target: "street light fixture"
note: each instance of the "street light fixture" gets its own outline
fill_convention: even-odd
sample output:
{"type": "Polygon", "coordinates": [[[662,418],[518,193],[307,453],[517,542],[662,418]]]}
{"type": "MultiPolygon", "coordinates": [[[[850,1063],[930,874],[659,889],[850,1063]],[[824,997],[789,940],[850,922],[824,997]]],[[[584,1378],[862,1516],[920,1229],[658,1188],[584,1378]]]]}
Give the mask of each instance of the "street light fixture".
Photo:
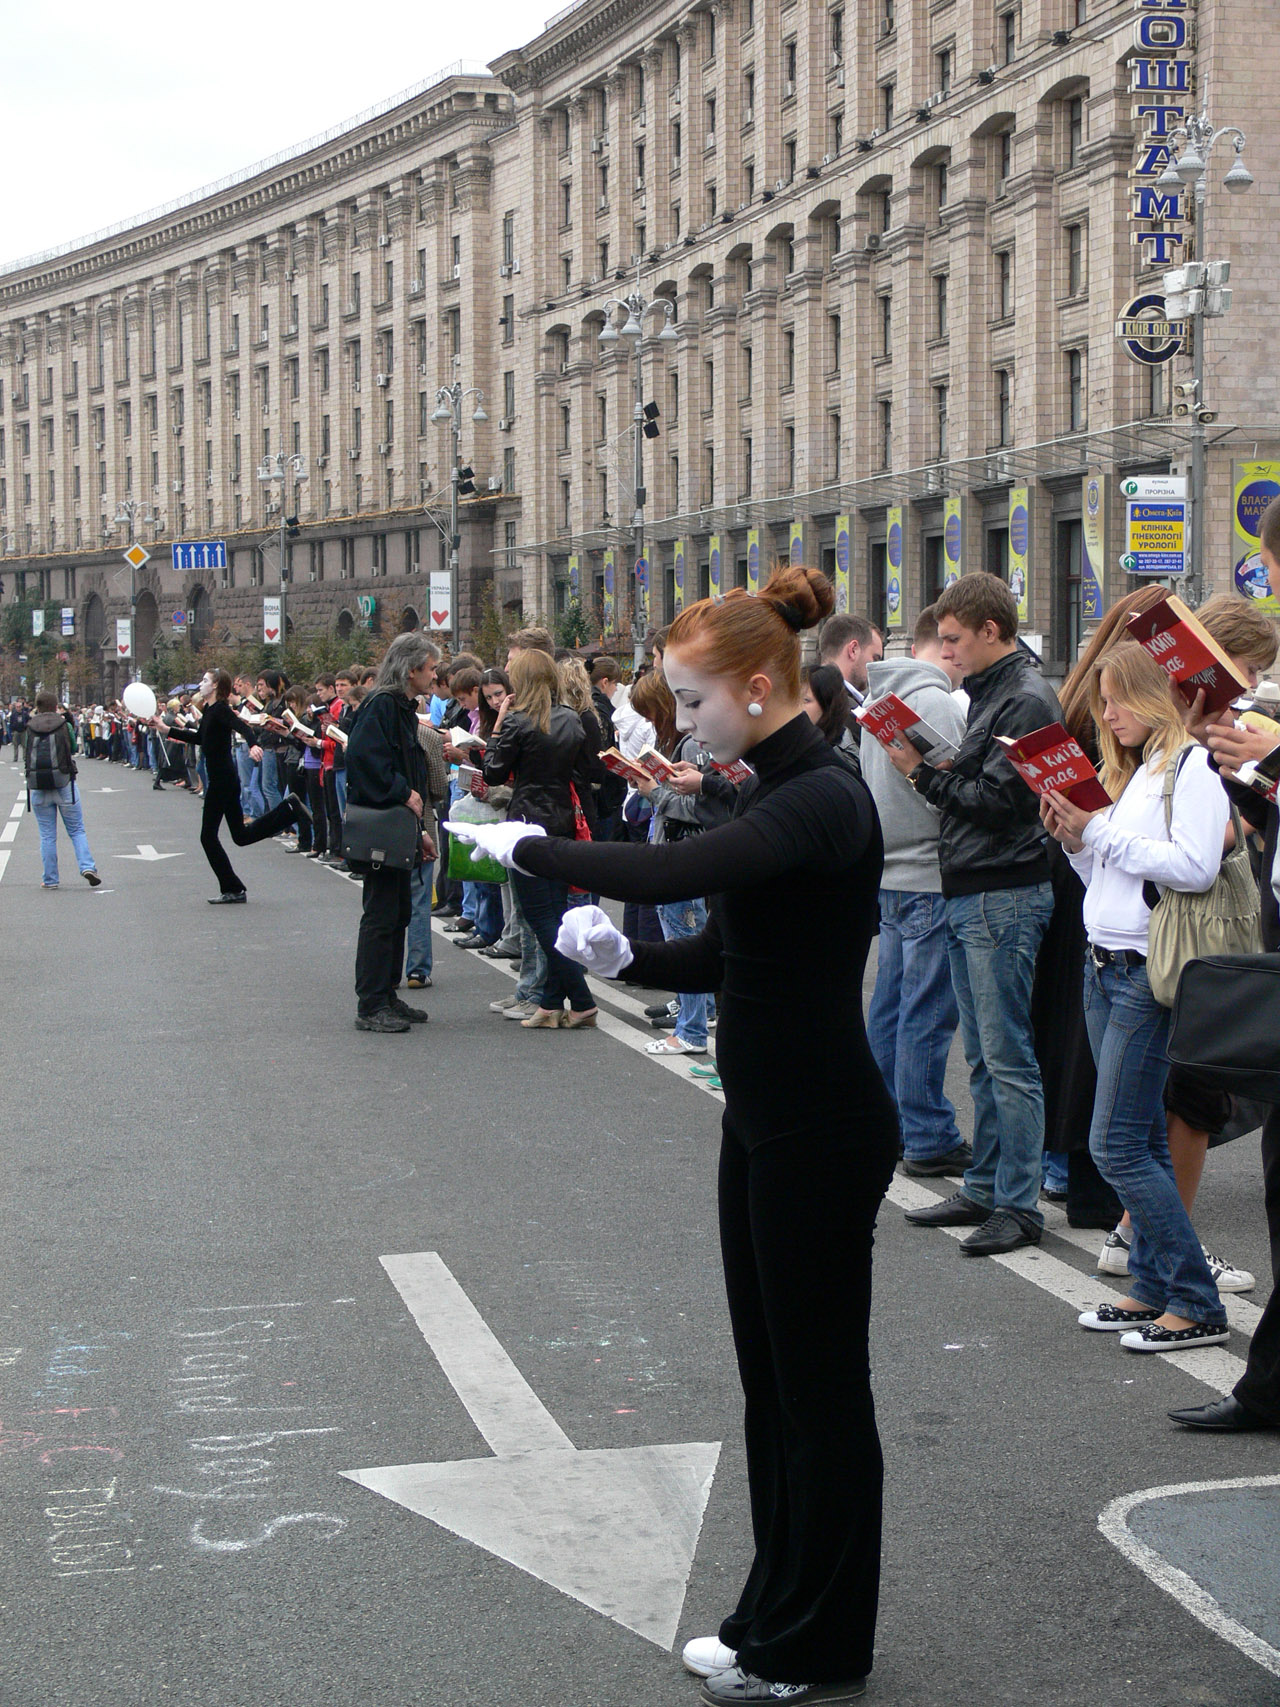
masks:
{"type": "Polygon", "coordinates": [[[450,520],[449,547],[451,646],[453,652],[457,652],[460,640],[459,585],[459,499],[462,480],[460,445],[463,399],[474,396],[476,404],[470,420],[477,425],[486,422],[489,418],[483,408],[483,391],[476,387],[464,388],[459,379],[452,385],[440,387],[437,392],[437,406],[430,417],[433,422],[450,425],[452,436],[452,464],[450,476],[450,520]]]}
{"type": "Polygon", "coordinates": [[[1205,264],[1205,207],[1210,159],[1215,145],[1225,137],[1232,141],[1235,158],[1222,183],[1231,195],[1246,193],[1254,182],[1243,161],[1246,134],[1236,125],[1216,128],[1203,110],[1169,132],[1170,160],[1158,182],[1162,188],[1185,187],[1194,199],[1194,264],[1164,279],[1166,301],[1180,284],[1185,291],[1186,318],[1191,320],[1193,343],[1190,480],[1191,563],[1187,589],[1189,602],[1195,605],[1204,594],[1204,569],[1206,424],[1216,418],[1216,411],[1205,406],[1204,387],[1205,320],[1223,315],[1230,306],[1231,292],[1221,288],[1229,274],[1229,263],[1205,264]],[[1172,152],[1180,138],[1183,147],[1172,152]]]}
{"type": "Polygon", "coordinates": [[[597,342],[611,346],[622,337],[634,340],[635,355],[634,442],[634,506],[632,522],[634,536],[631,615],[634,658],[637,667],[643,662],[647,595],[642,600],[636,577],[644,557],[644,513],[647,497],[643,475],[643,444],[646,436],[656,436],[656,425],[646,411],[643,389],[642,346],[644,316],[659,309],[663,316],[663,325],[657,336],[659,341],[669,344],[678,341],[673,303],[666,297],[646,299],[641,291],[637,264],[636,288],[625,297],[608,299],[604,305],[605,321],[597,342]],[[615,326],[613,316],[617,310],[625,310],[626,318],[621,328],[615,326]]]}

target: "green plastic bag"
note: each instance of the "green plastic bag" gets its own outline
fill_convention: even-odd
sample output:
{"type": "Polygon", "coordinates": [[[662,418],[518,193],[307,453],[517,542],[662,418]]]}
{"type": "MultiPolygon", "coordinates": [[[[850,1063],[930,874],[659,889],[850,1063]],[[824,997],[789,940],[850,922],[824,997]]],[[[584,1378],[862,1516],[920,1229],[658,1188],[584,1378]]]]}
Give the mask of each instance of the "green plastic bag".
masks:
{"type": "MultiPolygon", "coordinates": [[[[508,879],[508,871],[497,861],[486,857],[473,861],[474,846],[450,835],[449,844],[448,875],[452,880],[504,884],[508,879]]],[[[479,825],[489,825],[504,822],[503,812],[469,794],[462,794],[450,809],[449,816],[454,821],[479,825]]]]}

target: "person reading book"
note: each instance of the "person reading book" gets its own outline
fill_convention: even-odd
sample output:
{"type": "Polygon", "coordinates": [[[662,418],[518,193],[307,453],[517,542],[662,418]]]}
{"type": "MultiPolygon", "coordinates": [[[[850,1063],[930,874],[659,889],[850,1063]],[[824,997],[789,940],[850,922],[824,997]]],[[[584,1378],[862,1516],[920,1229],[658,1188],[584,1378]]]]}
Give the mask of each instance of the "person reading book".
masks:
{"type": "Polygon", "coordinates": [[[1187,734],[1167,676],[1140,645],[1124,641],[1100,659],[1090,700],[1103,761],[1100,776],[1115,805],[1087,812],[1055,789],[1040,799],[1045,828],[1063,846],[1086,889],[1084,920],[1088,942],[1084,989],[1085,1018],[1098,1078],[1089,1142],[1092,1156],[1130,1214],[1133,1232],[1128,1261],[1129,1294],[1082,1313],[1077,1320],[1089,1331],[1119,1333],[1122,1347],[1144,1353],[1226,1341],[1226,1317],[1212,1274],[1178,1191],[1168,1148],[1163,1102],[1169,1013],[1152,996],[1146,968],[1150,911],[1146,884],[1194,893],[1209,889],[1218,875],[1229,817],[1228,799],[1204,752],[1187,734]],[[1166,813],[1166,783],[1172,765],[1172,796],[1166,813]]]}

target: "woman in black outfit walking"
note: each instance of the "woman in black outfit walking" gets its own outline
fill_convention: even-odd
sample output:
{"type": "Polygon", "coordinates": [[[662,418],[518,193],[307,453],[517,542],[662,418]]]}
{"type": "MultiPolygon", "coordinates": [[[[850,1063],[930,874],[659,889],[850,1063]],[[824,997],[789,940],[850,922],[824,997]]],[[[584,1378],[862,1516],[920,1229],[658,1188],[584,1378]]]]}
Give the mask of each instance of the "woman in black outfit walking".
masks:
{"type": "Polygon", "coordinates": [[[684,1663],[705,1678],[701,1698],[712,1707],[786,1699],[794,1707],[849,1701],[862,1694],[872,1662],[879,1576],[882,1464],[870,1382],[868,1343],[873,1227],[898,1154],[897,1117],[867,1045],[861,1003],[862,974],[875,923],[883,844],[870,795],[801,711],[799,630],[814,625],[834,607],[830,584],[815,571],[778,570],[758,598],[741,591],[693,605],[672,624],[664,668],[679,708],[678,721],[724,763],[745,756],[757,774],[743,785],[731,822],[675,844],[641,846],[544,839],[516,824],[456,830],[515,868],[622,899],[658,904],[711,894],[709,923],[699,936],[663,944],[629,943],[599,909],[579,908],[564,916],[559,947],[598,973],[678,991],[722,991],[717,1057],[726,1099],[719,1181],[720,1228],[728,1298],[746,1406],[745,1427],[755,1558],[735,1610],[712,1637],[689,1644],[684,1663]],[[788,991],[790,1024],[778,1025],[778,994],[788,991]]]}
{"type": "Polygon", "coordinates": [[[239,781],[232,753],[232,738],[237,732],[249,742],[255,763],[262,760],[256,730],[239,718],[229,704],[233,681],[226,671],[207,672],[201,684],[201,697],[207,700],[197,729],[165,728],[158,718],[152,720],[153,727],[164,730],[167,738],[202,747],[208,776],[202,815],[201,845],[219,883],[220,894],[209,898],[210,905],[244,903],[248,895],[219,840],[219,828],[224,818],[235,845],[246,846],[275,836],[290,825],[311,821],[306,805],[294,794],[247,828],[241,810],[239,781]]]}

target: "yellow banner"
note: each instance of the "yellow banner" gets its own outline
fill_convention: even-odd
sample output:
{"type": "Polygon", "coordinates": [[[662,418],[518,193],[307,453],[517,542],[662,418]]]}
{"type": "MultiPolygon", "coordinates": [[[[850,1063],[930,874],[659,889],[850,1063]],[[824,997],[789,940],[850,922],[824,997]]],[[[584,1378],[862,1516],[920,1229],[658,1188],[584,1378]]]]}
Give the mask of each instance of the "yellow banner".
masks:
{"type": "Polygon", "coordinates": [[[747,590],[753,594],[758,593],[760,578],[760,541],[758,528],[750,528],[747,534],[747,590]]]}
{"type": "Polygon", "coordinates": [[[580,595],[580,560],[577,552],[569,555],[568,564],[569,586],[569,595],[572,600],[577,600],[580,595]]]}
{"type": "Polygon", "coordinates": [[[1262,512],[1273,499],[1280,496],[1280,462],[1233,462],[1232,545],[1233,582],[1236,591],[1256,602],[1258,608],[1273,615],[1280,614],[1280,603],[1271,594],[1259,553],[1259,531],[1262,512]]]}
{"type": "Polygon", "coordinates": [[[953,584],[963,572],[963,498],[958,495],[948,495],[944,501],[943,511],[944,523],[943,543],[944,547],[944,588],[953,584]]]}
{"type": "Polygon", "coordinates": [[[717,534],[710,536],[709,547],[709,591],[712,598],[720,597],[722,589],[722,565],[721,536],[717,534]]]}
{"type": "Polygon", "coordinates": [[[903,560],[904,556],[903,511],[901,506],[891,506],[887,512],[885,606],[887,628],[900,629],[904,622],[903,599],[903,560]]]}
{"type": "Polygon", "coordinates": [[[851,600],[850,575],[851,559],[851,532],[849,515],[837,515],[835,522],[835,613],[846,613],[850,610],[851,600]]]}
{"type": "Polygon", "coordinates": [[[789,561],[790,565],[798,565],[803,564],[805,551],[804,542],[804,523],[800,521],[793,521],[790,526],[789,561]]]}
{"type": "Polygon", "coordinates": [[[1029,615],[1029,549],[1030,537],[1029,494],[1027,486],[1012,487],[1009,493],[1009,583],[1016,602],[1019,623],[1026,623],[1029,615]]]}
{"type": "Polygon", "coordinates": [[[602,622],[604,633],[611,633],[615,625],[616,601],[616,579],[615,552],[614,548],[607,548],[603,554],[603,599],[602,622]]]}

